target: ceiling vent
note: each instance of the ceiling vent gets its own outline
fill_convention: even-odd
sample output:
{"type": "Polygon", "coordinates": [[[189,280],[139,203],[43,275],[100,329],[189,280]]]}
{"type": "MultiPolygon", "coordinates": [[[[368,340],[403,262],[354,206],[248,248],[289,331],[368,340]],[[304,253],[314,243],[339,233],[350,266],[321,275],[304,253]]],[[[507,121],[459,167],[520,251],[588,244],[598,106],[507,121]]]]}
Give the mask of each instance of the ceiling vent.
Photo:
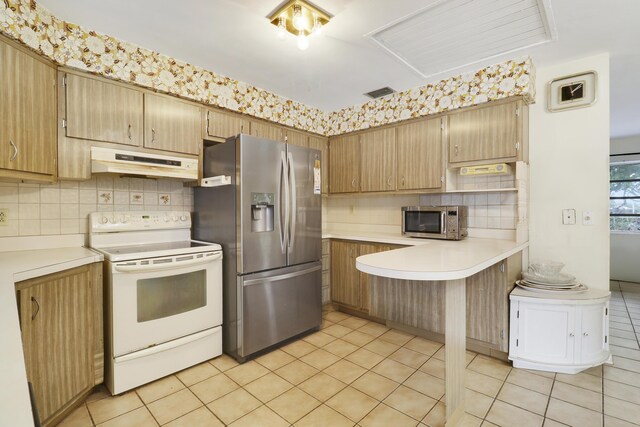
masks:
{"type": "Polygon", "coordinates": [[[384,27],[366,35],[425,78],[456,69],[556,39],[556,30],[548,0],[439,0],[434,3],[384,27]]]}
{"type": "Polygon", "coordinates": [[[369,97],[374,99],[386,96],[396,92],[395,90],[389,87],[384,87],[379,89],[363,94],[369,97]]]}

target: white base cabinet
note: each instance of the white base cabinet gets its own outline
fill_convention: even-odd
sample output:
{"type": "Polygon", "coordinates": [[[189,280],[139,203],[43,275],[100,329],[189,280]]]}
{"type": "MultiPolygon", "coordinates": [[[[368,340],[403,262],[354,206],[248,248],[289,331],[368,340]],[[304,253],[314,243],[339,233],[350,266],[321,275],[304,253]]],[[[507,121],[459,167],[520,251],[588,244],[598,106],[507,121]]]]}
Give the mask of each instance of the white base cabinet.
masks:
{"type": "Polygon", "coordinates": [[[510,295],[510,328],[509,359],[513,361],[513,367],[573,374],[608,361],[610,357],[608,339],[609,300],[610,296],[609,291],[599,290],[590,290],[581,294],[561,295],[537,293],[516,288],[510,295]]]}

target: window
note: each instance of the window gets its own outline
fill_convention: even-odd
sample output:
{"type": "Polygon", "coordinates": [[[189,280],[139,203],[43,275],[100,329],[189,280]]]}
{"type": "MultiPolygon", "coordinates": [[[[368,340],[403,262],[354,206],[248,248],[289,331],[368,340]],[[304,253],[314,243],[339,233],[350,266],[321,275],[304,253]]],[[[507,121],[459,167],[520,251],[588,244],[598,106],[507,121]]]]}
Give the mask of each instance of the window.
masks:
{"type": "Polygon", "coordinates": [[[610,229],[614,231],[623,231],[640,233],[640,163],[626,163],[622,164],[612,164],[610,167],[610,229]]]}

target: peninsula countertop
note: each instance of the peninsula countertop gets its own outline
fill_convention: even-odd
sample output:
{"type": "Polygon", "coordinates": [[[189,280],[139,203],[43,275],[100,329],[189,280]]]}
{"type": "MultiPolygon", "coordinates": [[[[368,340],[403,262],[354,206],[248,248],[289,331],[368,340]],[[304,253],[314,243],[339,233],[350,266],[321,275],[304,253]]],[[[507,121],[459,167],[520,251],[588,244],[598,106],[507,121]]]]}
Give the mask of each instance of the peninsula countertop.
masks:
{"type": "Polygon", "coordinates": [[[358,270],[374,275],[396,279],[430,281],[441,281],[462,279],[473,275],[528,247],[528,242],[520,243],[510,240],[479,238],[468,238],[460,241],[434,240],[424,241],[415,246],[361,256],[356,259],[356,266],[358,270]]]}
{"type": "MultiPolygon", "coordinates": [[[[8,425],[23,426],[33,425],[22,347],[18,314],[16,302],[15,283],[24,280],[49,274],[60,271],[103,260],[103,256],[79,245],[74,247],[52,247],[33,250],[21,250],[0,252],[0,326],[0,348],[2,348],[2,363],[0,367],[0,382],[5,385],[0,392],[0,425],[8,425]]],[[[63,238],[61,244],[67,243],[68,239],[63,238]]]]}

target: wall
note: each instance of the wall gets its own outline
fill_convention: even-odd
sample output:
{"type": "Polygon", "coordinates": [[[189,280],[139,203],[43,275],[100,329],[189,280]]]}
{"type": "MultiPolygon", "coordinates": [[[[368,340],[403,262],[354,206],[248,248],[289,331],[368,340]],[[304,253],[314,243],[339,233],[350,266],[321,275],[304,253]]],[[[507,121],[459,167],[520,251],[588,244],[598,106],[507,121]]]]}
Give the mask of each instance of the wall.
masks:
{"type": "Polygon", "coordinates": [[[182,181],[169,179],[115,178],[99,175],[85,182],[63,181],[53,185],[13,183],[0,181],[0,209],[8,209],[9,224],[5,226],[0,226],[0,237],[88,233],[88,214],[95,211],[174,210],[193,211],[192,188],[184,187],[182,181]]]}
{"type": "Polygon", "coordinates": [[[537,101],[530,108],[530,260],[552,259],[564,262],[566,266],[564,270],[592,288],[609,289],[608,174],[609,150],[609,54],[600,54],[549,67],[537,69],[536,85],[537,101]],[[546,84],[554,78],[594,69],[598,74],[598,99],[595,105],[585,108],[553,113],[546,110],[546,84]],[[562,225],[562,210],[566,208],[576,208],[578,220],[576,225],[562,225]],[[581,225],[582,211],[593,211],[595,216],[595,224],[590,226],[581,225]]]}
{"type": "MultiPolygon", "coordinates": [[[[636,234],[616,232],[611,232],[611,247],[610,267],[611,271],[610,275],[612,279],[634,282],[640,283],[640,264],[638,261],[638,254],[640,254],[640,234],[636,234]]],[[[640,135],[611,139],[611,154],[640,153],[640,135]]]]}
{"type": "Polygon", "coordinates": [[[330,113],[322,111],[205,69],[57,18],[34,0],[5,0],[0,3],[0,33],[19,41],[58,64],[86,71],[204,103],[243,113],[289,126],[322,134],[332,135],[432,114],[518,95],[530,98],[534,96],[533,82],[535,71],[530,58],[526,57],[507,61],[402,92],[330,113]]]}

